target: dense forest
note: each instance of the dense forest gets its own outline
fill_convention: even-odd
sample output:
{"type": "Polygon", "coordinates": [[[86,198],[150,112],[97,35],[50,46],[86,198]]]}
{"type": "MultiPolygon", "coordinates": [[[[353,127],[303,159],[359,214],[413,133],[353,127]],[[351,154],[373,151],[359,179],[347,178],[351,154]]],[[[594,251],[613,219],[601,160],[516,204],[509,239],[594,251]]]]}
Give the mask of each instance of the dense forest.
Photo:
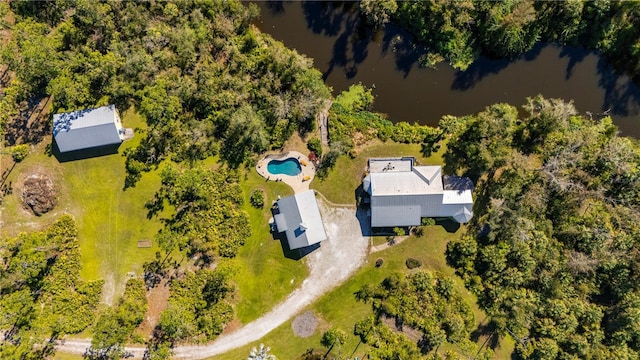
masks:
{"type": "Polygon", "coordinates": [[[465,280],[468,287],[478,295],[479,303],[492,318],[492,324],[500,334],[516,338],[516,354],[523,359],[636,359],[640,353],[640,268],[640,145],[634,140],[617,136],[617,130],[610,118],[592,119],[580,116],[570,103],[538,96],[529,100],[525,107],[527,115],[519,118],[517,108],[506,104],[492,105],[478,115],[448,119],[449,141],[445,157],[448,170],[469,176],[477,182],[474,218],[465,236],[448,246],[447,259],[465,280]]]}
{"type": "Polygon", "coordinates": [[[442,60],[446,60],[456,69],[464,70],[481,54],[499,57],[508,57],[520,54],[530,49],[538,42],[555,42],[565,45],[579,46],[600,51],[618,68],[629,73],[638,81],[640,74],[640,3],[636,1],[541,1],[521,0],[499,1],[477,1],[471,0],[451,1],[424,0],[420,1],[366,0],[360,3],[360,8],[370,23],[377,27],[390,20],[398,23],[412,32],[420,43],[427,45],[428,53],[422,60],[424,64],[431,66],[442,60]]]}
{"type": "Polygon", "coordinates": [[[130,175],[126,186],[134,186],[141,172],[167,158],[177,161],[194,161],[218,153],[232,166],[240,164],[248,154],[282,146],[294,131],[304,133],[313,128],[316,112],[331,95],[318,71],[311,67],[311,61],[256,30],[250,23],[257,14],[255,6],[246,7],[236,1],[143,2],[121,1],[50,1],[44,2],[14,1],[1,4],[4,13],[10,5],[15,18],[8,43],[1,48],[2,60],[15,75],[4,91],[5,95],[0,102],[1,124],[17,114],[26,100],[44,96],[53,96],[53,111],[60,112],[114,103],[122,111],[134,105],[149,126],[139,147],[128,153],[127,168],[130,175]]]}

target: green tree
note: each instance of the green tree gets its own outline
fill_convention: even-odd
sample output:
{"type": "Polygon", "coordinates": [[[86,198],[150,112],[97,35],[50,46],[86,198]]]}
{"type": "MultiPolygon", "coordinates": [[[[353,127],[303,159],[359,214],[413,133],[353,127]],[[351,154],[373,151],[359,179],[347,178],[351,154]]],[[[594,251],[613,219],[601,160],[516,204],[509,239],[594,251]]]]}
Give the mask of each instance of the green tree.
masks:
{"type": "Polygon", "coordinates": [[[533,1],[525,0],[516,0],[514,1],[488,2],[480,3],[485,7],[489,7],[486,10],[487,21],[484,25],[480,27],[485,49],[494,54],[501,56],[511,56],[519,54],[531,48],[540,38],[541,29],[536,25],[536,12],[533,1]]]}
{"type": "Polygon", "coordinates": [[[162,185],[151,201],[146,204],[151,218],[164,208],[165,203],[170,205],[175,209],[167,220],[164,228],[159,231],[157,238],[160,246],[167,254],[176,249],[184,250],[190,255],[201,254],[204,261],[212,261],[216,256],[233,257],[250,233],[247,213],[241,209],[243,202],[242,190],[238,184],[238,175],[236,171],[222,169],[214,171],[199,167],[182,171],[168,165],[161,173],[162,185]]]}
{"type": "Polygon", "coordinates": [[[371,0],[364,0],[359,3],[360,10],[366,17],[368,22],[376,28],[378,28],[387,23],[396,11],[398,6],[395,0],[383,0],[379,1],[371,0]]]}
{"type": "Polygon", "coordinates": [[[338,353],[341,354],[342,346],[346,343],[347,336],[345,332],[339,329],[331,328],[323,333],[321,340],[321,344],[328,349],[324,357],[326,358],[331,351],[332,351],[334,347],[338,347],[338,353]]]}

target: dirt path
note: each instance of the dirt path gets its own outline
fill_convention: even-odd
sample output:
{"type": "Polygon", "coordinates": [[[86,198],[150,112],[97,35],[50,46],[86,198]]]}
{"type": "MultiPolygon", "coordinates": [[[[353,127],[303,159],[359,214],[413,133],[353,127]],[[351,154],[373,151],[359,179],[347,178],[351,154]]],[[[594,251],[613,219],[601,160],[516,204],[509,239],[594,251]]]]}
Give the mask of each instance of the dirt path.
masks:
{"type": "Polygon", "coordinates": [[[397,237],[392,241],[385,242],[385,243],[374,246],[371,247],[370,252],[371,253],[382,251],[390,247],[397,245],[401,243],[408,238],[410,237],[408,236],[400,236],[402,237],[397,237]]]}
{"type": "Polygon", "coordinates": [[[318,123],[321,134],[321,141],[322,145],[327,146],[329,145],[328,132],[328,122],[329,110],[332,104],[332,101],[327,100],[324,105],[323,109],[318,115],[318,123]]]}
{"type": "MultiPolygon", "coordinates": [[[[212,343],[205,345],[195,345],[179,346],[174,349],[174,359],[200,359],[221,354],[236,348],[255,343],[267,334],[299,313],[321,296],[336,287],[347,279],[364,263],[370,240],[362,235],[360,221],[356,218],[355,209],[347,208],[331,208],[322,201],[318,201],[328,239],[321,243],[321,247],[306,257],[310,272],[309,277],[303,281],[301,287],[292,292],[289,297],[258,319],[231,333],[221,336],[212,343]]],[[[90,344],[90,340],[68,340],[56,348],[60,351],[82,354],[90,344]]],[[[144,353],[144,348],[126,348],[136,358],[141,358],[144,353]]]]}

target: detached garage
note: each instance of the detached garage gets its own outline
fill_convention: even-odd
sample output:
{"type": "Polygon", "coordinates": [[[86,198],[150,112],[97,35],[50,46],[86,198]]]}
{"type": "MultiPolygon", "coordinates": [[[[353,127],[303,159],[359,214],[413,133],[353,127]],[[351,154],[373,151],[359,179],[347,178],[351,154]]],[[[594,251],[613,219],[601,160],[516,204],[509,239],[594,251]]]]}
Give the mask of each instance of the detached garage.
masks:
{"type": "Polygon", "coordinates": [[[53,136],[61,153],[110,145],[120,144],[124,140],[125,130],[122,126],[118,112],[114,104],[93,109],[89,109],[57,114],[53,115],[53,136]]]}

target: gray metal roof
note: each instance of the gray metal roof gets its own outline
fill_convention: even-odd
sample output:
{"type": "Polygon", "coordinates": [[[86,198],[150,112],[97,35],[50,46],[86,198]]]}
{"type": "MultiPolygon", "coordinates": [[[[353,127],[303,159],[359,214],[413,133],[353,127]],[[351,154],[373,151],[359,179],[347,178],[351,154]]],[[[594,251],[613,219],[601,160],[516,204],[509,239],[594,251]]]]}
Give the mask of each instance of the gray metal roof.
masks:
{"type": "Polygon", "coordinates": [[[370,174],[371,180],[371,192],[372,196],[402,195],[436,194],[442,193],[443,189],[440,166],[417,166],[408,171],[373,172],[370,174]]]}
{"type": "Polygon", "coordinates": [[[122,127],[114,105],[109,105],[93,109],[89,109],[57,114],[53,115],[53,135],[61,152],[64,152],[120,143],[122,139],[121,131],[122,127]]]}
{"type": "Polygon", "coordinates": [[[274,215],[274,219],[279,232],[285,232],[289,245],[290,249],[296,249],[312,245],[327,239],[313,189],[287,197],[277,200],[278,209],[279,213],[274,215]]]}
{"type": "Polygon", "coordinates": [[[470,221],[473,216],[472,210],[471,210],[466,206],[462,208],[452,216],[454,220],[455,220],[460,223],[466,223],[470,221]]]}
{"type": "Polygon", "coordinates": [[[420,224],[422,217],[452,217],[459,222],[468,222],[473,215],[471,209],[473,202],[472,196],[473,184],[470,179],[454,176],[442,176],[442,166],[413,166],[415,159],[408,157],[403,158],[381,158],[369,160],[369,173],[363,180],[363,187],[371,196],[371,223],[373,227],[411,226],[420,224]]]}

